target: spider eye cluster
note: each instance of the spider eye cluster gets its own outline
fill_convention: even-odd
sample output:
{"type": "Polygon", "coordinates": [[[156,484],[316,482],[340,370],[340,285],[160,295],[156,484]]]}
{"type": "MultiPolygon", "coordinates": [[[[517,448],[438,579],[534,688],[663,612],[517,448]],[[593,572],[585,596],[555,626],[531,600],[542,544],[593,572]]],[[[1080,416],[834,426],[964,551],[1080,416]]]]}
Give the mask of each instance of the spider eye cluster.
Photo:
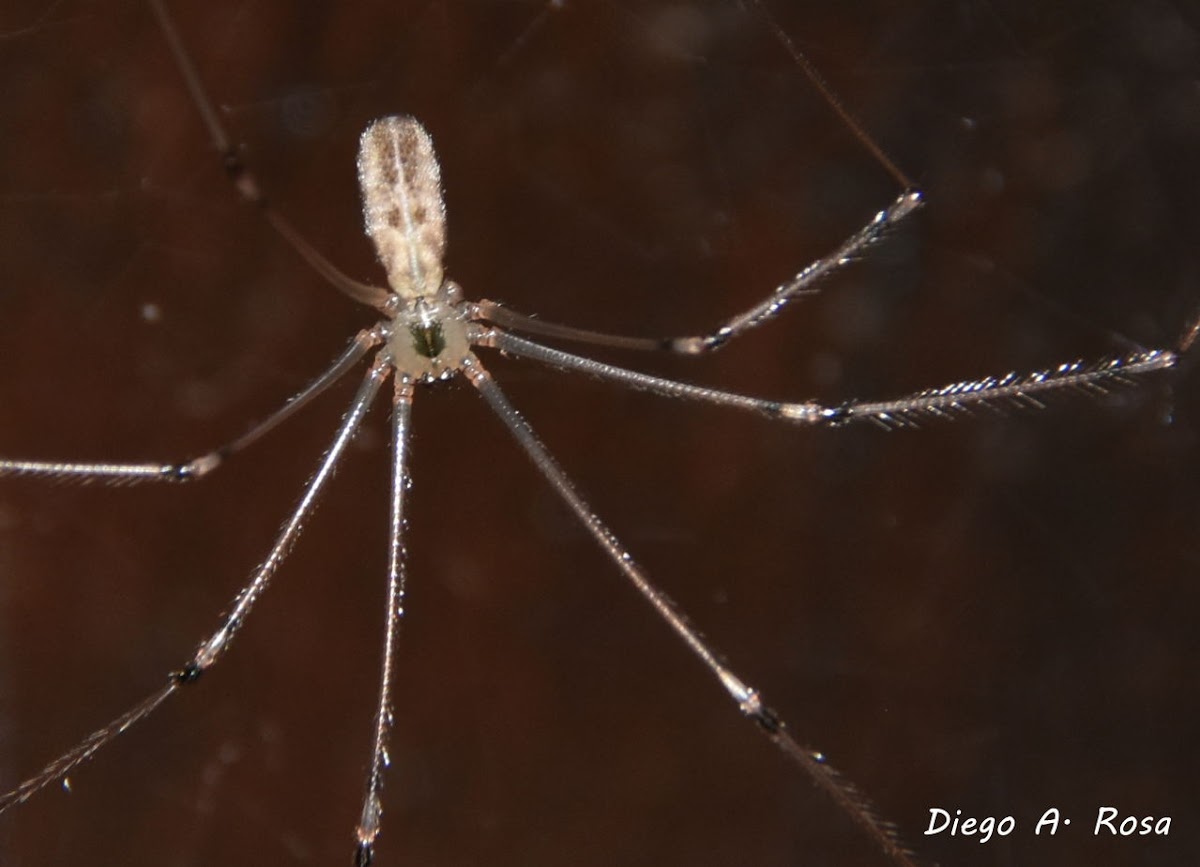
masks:
{"type": "Polygon", "coordinates": [[[429,134],[417,120],[408,116],[388,116],[372,122],[361,135],[358,159],[358,174],[363,199],[365,228],[388,275],[388,282],[393,292],[405,299],[434,295],[442,285],[446,237],[444,201],[440,181],[440,170],[429,134]]]}

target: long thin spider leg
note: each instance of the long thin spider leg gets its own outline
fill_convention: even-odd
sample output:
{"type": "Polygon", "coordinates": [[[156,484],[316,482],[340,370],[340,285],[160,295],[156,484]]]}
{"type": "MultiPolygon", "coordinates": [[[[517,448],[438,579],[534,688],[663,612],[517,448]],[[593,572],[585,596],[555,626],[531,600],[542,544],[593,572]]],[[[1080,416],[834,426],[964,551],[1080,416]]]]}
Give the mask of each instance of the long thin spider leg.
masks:
{"type": "Polygon", "coordinates": [[[305,487],[299,504],[282,529],[266,558],[243,589],[237,595],[221,626],[197,650],[193,658],[178,675],[181,681],[192,681],[214,663],[226,649],[252,607],[267,587],[278,566],[288,554],[302,527],[303,522],[355,433],[376,394],[391,368],[389,359],[380,354],[369,369],[340,425],[332,445],[322,459],[315,474],[305,487]]]}
{"type": "Polygon", "coordinates": [[[813,401],[788,402],[759,398],[689,384],[634,371],[541,345],[493,327],[474,332],[472,343],[572,371],[577,371],[633,388],[669,396],[730,407],[796,423],[838,425],[856,421],[868,421],[887,428],[906,425],[925,418],[947,418],[980,406],[1041,407],[1035,395],[1048,392],[1078,390],[1102,392],[1111,387],[1129,384],[1131,378],[1174,366],[1179,356],[1169,350],[1150,350],[1090,363],[1074,361],[1050,369],[957,382],[884,401],[850,401],[837,406],[826,406],[813,401]]]}
{"type": "Polygon", "coordinates": [[[896,864],[915,867],[914,856],[900,840],[891,824],[879,818],[866,798],[827,764],[823,754],[796,742],[788,732],[785,722],[765,704],[759,692],[749,686],[721,661],[718,655],[693,627],[670,599],[653,585],[613,533],[590,508],[526,421],[509,402],[501,389],[473,356],[463,367],[466,375],[510,431],[541,473],[561,497],[635,588],[719,681],[744,715],[755,722],[761,731],[793,761],[854,821],[865,830],[896,864]]]}
{"type": "Polygon", "coordinates": [[[481,328],[471,336],[471,344],[497,349],[514,356],[526,358],[563,369],[580,372],[628,387],[672,397],[713,404],[756,413],[772,418],[781,418],[806,423],[819,423],[824,408],[814,402],[792,403],[754,397],[700,386],[638,372],[542,345],[508,333],[496,328],[481,328]]]}
{"type": "Polygon", "coordinates": [[[654,351],[672,348],[672,339],[649,338],[610,334],[551,322],[515,311],[497,302],[484,299],[471,304],[472,318],[524,333],[619,349],[654,351]]]}
{"type": "Polygon", "coordinates": [[[924,200],[921,191],[909,189],[899,195],[892,204],[875,214],[870,221],[834,251],[809,264],[789,280],[782,283],[765,299],[730,319],[708,335],[672,339],[671,350],[685,354],[695,354],[715,349],[775,316],[795,297],[814,291],[818,283],[860,258],[870,249],[882,241],[891,230],[921,207],[924,200]]]}
{"type": "Polygon", "coordinates": [[[348,372],[372,349],[383,341],[385,329],[381,324],[357,333],[343,353],[321,374],[270,416],[258,423],[228,446],[211,454],[222,460],[242,450],[257,441],[300,410],[338,381],[348,372]]]}
{"type": "Polygon", "coordinates": [[[877,402],[853,401],[823,410],[825,422],[836,425],[861,420],[869,421],[886,429],[911,425],[925,418],[952,418],[976,407],[1006,407],[1042,409],[1044,405],[1036,395],[1067,391],[1104,394],[1114,387],[1132,385],[1132,378],[1175,367],[1179,355],[1169,350],[1148,350],[1094,362],[1074,361],[1061,364],[1056,367],[1026,373],[1010,372],[1000,376],[961,381],[925,390],[900,398],[877,402]]]}
{"type": "Polygon", "coordinates": [[[475,317],[506,327],[527,333],[616,348],[642,350],[667,350],[676,353],[694,355],[714,350],[778,314],[786,305],[799,296],[814,292],[821,281],[859,258],[922,205],[924,197],[918,190],[908,189],[888,207],[880,211],[862,228],[831,253],[814,261],[790,279],[778,285],[766,298],[744,311],[730,318],[707,335],[667,338],[645,338],[614,335],[552,323],[513,311],[493,301],[483,300],[475,304],[475,317]]]}
{"type": "Polygon", "coordinates": [[[0,813],[16,805],[23,803],[47,785],[64,778],[76,767],[89,759],[111,741],[151,713],[180,687],[180,683],[173,673],[167,684],[128,711],[89,735],[72,748],[48,764],[33,776],[23,781],[16,787],[0,796],[0,813]]]}
{"type": "Polygon", "coordinates": [[[219,628],[200,645],[189,662],[181,669],[170,674],[166,685],[139,704],[91,734],[10,791],[0,796],[0,812],[25,801],[44,787],[64,777],[123,732],[152,712],[181,686],[195,682],[203,672],[213,665],[227,648],[255,602],[265,590],[275,572],[295,541],[318,496],[353,436],[389,370],[387,361],[381,358],[371,367],[343,419],[331,446],[322,459],[314,476],[306,486],[299,503],[280,531],[267,557],[236,596],[231,609],[224,617],[219,628]]]}
{"type": "Polygon", "coordinates": [[[221,465],[226,459],[255,442],[309,403],[343,376],[383,339],[381,325],[360,332],[341,355],[323,372],[279,409],[234,441],[187,462],[175,464],[150,463],[66,462],[0,459],[0,477],[8,475],[26,475],[65,481],[87,482],[96,481],[119,485],[146,482],[173,482],[188,481],[206,476],[221,465]]]}
{"type": "Polygon", "coordinates": [[[413,387],[406,377],[396,375],[393,403],[393,440],[387,607],[383,660],[378,704],[375,718],[371,765],[367,777],[366,791],[359,824],[356,830],[357,843],[355,858],[356,867],[367,867],[373,859],[375,841],[381,829],[383,775],[388,764],[387,741],[393,719],[391,696],[397,638],[403,613],[406,563],[404,497],[410,481],[408,462],[413,387]]]}
{"type": "Polygon", "coordinates": [[[221,122],[217,112],[204,87],[195,64],[188,52],[162,0],[151,0],[151,5],[191,97],[208,132],[210,140],[219,154],[225,171],[242,199],[260,210],[273,228],[289,245],[334,287],[352,299],[383,312],[387,310],[390,295],[386,289],[357,281],[342,272],[311,245],[269,203],[256,176],[242,159],[221,122]]]}

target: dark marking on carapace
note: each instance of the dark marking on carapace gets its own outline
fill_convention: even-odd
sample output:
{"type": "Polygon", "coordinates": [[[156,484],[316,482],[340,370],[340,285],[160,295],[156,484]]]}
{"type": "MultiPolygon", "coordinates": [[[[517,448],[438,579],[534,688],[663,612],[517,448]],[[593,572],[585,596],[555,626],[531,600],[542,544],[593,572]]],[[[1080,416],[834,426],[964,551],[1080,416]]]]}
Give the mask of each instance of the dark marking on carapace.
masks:
{"type": "Polygon", "coordinates": [[[412,337],[414,348],[419,355],[432,359],[438,357],[444,350],[446,346],[445,338],[441,324],[434,323],[430,325],[413,325],[408,328],[412,337]]]}

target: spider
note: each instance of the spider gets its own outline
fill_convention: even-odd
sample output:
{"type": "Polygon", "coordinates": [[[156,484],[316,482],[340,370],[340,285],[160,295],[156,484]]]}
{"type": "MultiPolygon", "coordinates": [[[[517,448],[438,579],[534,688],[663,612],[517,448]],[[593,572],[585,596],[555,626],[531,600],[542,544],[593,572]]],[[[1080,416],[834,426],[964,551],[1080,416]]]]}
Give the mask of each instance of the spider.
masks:
{"type": "MultiPolygon", "coordinates": [[[[454,237],[460,237],[455,229],[454,212],[452,208],[450,216],[450,230],[454,237]]],[[[398,794],[399,786],[394,785],[390,791],[392,794],[398,794]]],[[[454,182],[453,177],[447,177],[448,185],[453,186],[454,182]]],[[[414,537],[414,545],[419,543],[419,535],[414,537]]],[[[469,284],[467,287],[470,292],[474,292],[474,290],[469,284]]],[[[420,497],[420,488],[418,487],[417,497],[420,497]]],[[[510,344],[509,348],[513,348],[517,344],[510,344]]],[[[492,321],[486,320],[485,324],[492,321]]],[[[260,614],[256,613],[256,616],[261,616],[260,614]]],[[[830,416],[832,421],[833,416],[830,416]]],[[[582,549],[580,553],[582,554],[582,549]]]]}

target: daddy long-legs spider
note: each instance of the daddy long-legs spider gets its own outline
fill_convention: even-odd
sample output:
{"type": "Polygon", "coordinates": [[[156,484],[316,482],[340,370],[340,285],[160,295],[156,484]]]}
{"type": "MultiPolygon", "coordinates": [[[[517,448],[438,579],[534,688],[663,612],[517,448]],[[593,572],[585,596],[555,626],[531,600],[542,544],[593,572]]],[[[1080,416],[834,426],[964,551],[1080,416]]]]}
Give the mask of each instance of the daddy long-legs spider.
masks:
{"type": "MultiPolygon", "coordinates": [[[[496,361],[506,386],[606,520],[805,738],[825,748],[921,849],[952,863],[960,841],[919,839],[928,807],[958,796],[1003,814],[1054,799],[1075,768],[1074,804],[1137,771],[1167,788],[1184,752],[1147,762],[1147,748],[1178,744],[1161,726],[1188,720],[1188,692],[1139,693],[1128,678],[1185,659],[1172,617],[1187,612],[1182,586],[1143,574],[1161,559],[1169,575],[1195,565],[1183,479],[1189,431],[1186,381],[1173,399],[1149,388],[1142,413],[1072,400],[1048,415],[938,426],[916,435],[796,431],[496,361]],[[1081,747],[1077,721],[1105,721],[1081,747]]],[[[210,10],[176,10],[211,89],[280,207],[340,268],[373,280],[348,166],[364,120],[403,108],[435,129],[450,198],[450,272],[473,296],[497,297],[555,320],[656,334],[704,327],[830,248],[897,193],[813,96],[760,19],[729,4],[649,10],[578,6],[481,20],[435,3],[388,18],[263,5],[215,20],[210,10]],[[245,39],[280,31],[275,51],[245,39]]],[[[940,209],[782,321],[710,360],[645,359],[661,373],[776,397],[876,395],[1120,349],[1088,328],[1099,321],[1146,343],[1169,344],[1191,301],[1187,275],[1187,174],[1166,159],[1185,141],[1186,91],[1169,89],[1170,54],[1131,49],[1127,67],[1100,61],[1114,33],[1164,32],[1163,16],[946,22],[935,13],[821,21],[795,9],[783,29],[803,36],[874,133],[912,164],[940,209]],[[1048,308],[1056,297],[1083,325],[1048,308]]],[[[827,846],[845,861],[875,857],[836,812],[753,738],[619,582],[468,395],[450,392],[418,431],[410,613],[405,632],[387,848],[419,861],[544,860],[788,863],[827,846]],[[438,821],[463,849],[433,856],[438,821]],[[522,823],[511,790],[530,795],[522,823]]],[[[66,5],[49,24],[4,46],[12,60],[51,51],[86,90],[42,103],[78,106],[66,119],[117,137],[90,142],[104,185],[73,180],[87,160],[33,188],[28,171],[5,189],[5,217],[59,240],[6,295],[9,357],[23,359],[4,453],[185,455],[227,438],[326,363],[342,337],[365,323],[218,187],[177,77],[140,5],[72,17],[66,5]],[[146,303],[159,305],[159,325],[137,317],[146,303]]],[[[286,858],[339,857],[354,816],[375,675],[386,430],[377,411],[375,456],[347,461],[288,569],[216,677],[79,776],[76,796],[31,803],[12,826],[14,858],[93,851],[88,828],[124,828],[110,858],[151,860],[171,851],[234,863],[269,838],[286,858]],[[119,776],[142,794],[113,799],[119,776]]],[[[214,479],[185,492],[6,488],[13,558],[42,552],[8,602],[24,702],[20,773],[130,698],[130,680],[151,684],[202,633],[261,550],[327,438],[333,395],[214,479]],[[220,518],[183,513],[208,500],[220,518]],[[83,700],[111,679],[112,699],[83,700]]],[[[42,131],[23,159],[79,143],[42,131]]],[[[966,851],[999,860],[1002,846],[1047,846],[1030,836],[966,851]]]]}

